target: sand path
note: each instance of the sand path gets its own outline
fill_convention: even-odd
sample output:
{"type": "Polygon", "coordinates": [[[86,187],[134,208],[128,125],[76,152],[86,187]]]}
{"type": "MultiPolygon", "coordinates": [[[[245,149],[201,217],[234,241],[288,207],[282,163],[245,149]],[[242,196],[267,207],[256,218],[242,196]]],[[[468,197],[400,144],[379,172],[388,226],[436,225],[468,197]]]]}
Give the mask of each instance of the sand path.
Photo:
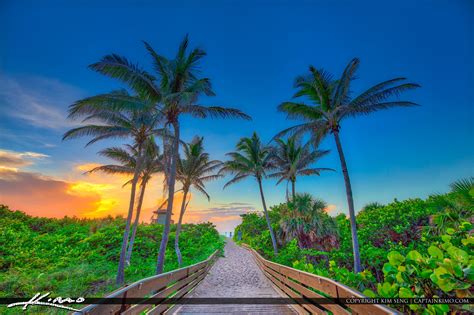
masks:
{"type": "MultiPolygon", "coordinates": [[[[207,298],[230,298],[234,297],[243,298],[276,297],[281,297],[275,290],[268,279],[264,275],[255,262],[253,257],[249,251],[236,245],[232,240],[228,239],[224,249],[225,253],[225,257],[220,257],[211,268],[208,275],[204,279],[191,293],[188,297],[207,298]]],[[[293,309],[285,305],[250,305],[246,304],[236,305],[193,305],[184,305],[176,310],[175,314],[295,314],[293,309]]]]}

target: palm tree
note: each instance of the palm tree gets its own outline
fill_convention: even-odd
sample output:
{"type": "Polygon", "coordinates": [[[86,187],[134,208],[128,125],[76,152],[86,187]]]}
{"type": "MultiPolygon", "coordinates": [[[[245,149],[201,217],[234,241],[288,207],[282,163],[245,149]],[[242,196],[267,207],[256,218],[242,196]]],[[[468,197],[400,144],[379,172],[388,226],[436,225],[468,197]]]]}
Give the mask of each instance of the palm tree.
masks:
{"type": "Polygon", "coordinates": [[[165,253],[169,237],[171,218],[175,188],[177,163],[180,139],[180,117],[185,113],[197,118],[219,117],[224,118],[239,118],[250,119],[250,117],[239,110],[235,109],[216,106],[205,106],[196,104],[200,95],[214,96],[209,78],[198,78],[200,60],[207,54],[202,49],[195,49],[188,51],[189,40],[187,34],[179,46],[175,59],[170,59],[158,54],[146,41],[144,44],[152,59],[157,78],[133,63],[129,62],[126,58],[113,54],[105,56],[101,61],[90,66],[93,69],[103,74],[120,80],[126,83],[139,95],[150,102],[154,102],[156,109],[164,120],[164,126],[173,128],[173,138],[169,154],[165,159],[170,161],[165,170],[168,181],[167,185],[168,191],[167,215],[157,260],[156,274],[162,273],[164,265],[165,253]]]}
{"type": "Polygon", "coordinates": [[[258,182],[263,208],[271,238],[275,255],[278,255],[278,250],[275,235],[270,220],[267,208],[262,185],[262,180],[266,175],[267,171],[273,168],[271,161],[271,148],[264,146],[256,132],[254,132],[251,138],[244,137],[240,139],[236,147],[237,151],[233,152],[227,153],[231,160],[224,162],[219,174],[229,173],[234,175],[233,179],[226,183],[224,187],[225,188],[230,185],[238,182],[252,175],[258,182]]]}
{"type": "MultiPolygon", "coordinates": [[[[86,146],[104,139],[119,138],[126,138],[131,137],[134,141],[133,148],[136,154],[131,186],[129,206],[125,229],[123,237],[116,282],[119,285],[123,284],[124,280],[125,258],[134,206],[137,183],[140,177],[143,157],[143,147],[146,140],[153,134],[156,123],[157,116],[151,114],[151,112],[146,110],[135,110],[119,111],[115,109],[110,109],[98,103],[92,103],[82,100],[70,106],[69,111],[69,117],[74,118],[86,116],[82,122],[94,121],[100,124],[89,124],[69,130],[63,135],[63,140],[76,138],[84,136],[93,136],[92,140],[88,142],[86,146]]],[[[146,109],[148,104],[144,102],[138,97],[131,97],[125,92],[118,93],[110,93],[111,98],[119,95],[124,97],[137,104],[141,104],[141,109],[146,109]]],[[[115,153],[119,152],[120,148],[115,148],[115,153]]],[[[109,100],[110,104],[114,102],[109,100]]]]}
{"type": "Polygon", "coordinates": [[[311,142],[308,142],[303,146],[297,137],[293,136],[288,138],[287,141],[281,138],[275,139],[276,146],[273,150],[273,156],[272,154],[273,163],[278,170],[278,171],[268,176],[272,178],[278,178],[277,185],[285,180],[291,183],[292,199],[294,200],[296,193],[296,180],[298,176],[320,175],[321,171],[334,170],[330,168],[311,168],[310,166],[322,157],[328,154],[328,150],[322,150],[312,149],[311,142]]]}
{"type": "Polygon", "coordinates": [[[353,198],[351,184],[344,154],[339,134],[341,121],[346,118],[369,114],[381,110],[397,107],[408,107],[418,105],[412,102],[396,100],[388,101],[391,96],[398,96],[402,91],[418,88],[418,84],[405,82],[405,78],[396,78],[379,83],[370,88],[356,97],[351,97],[350,84],[354,80],[356,71],[359,65],[359,59],[353,58],[346,67],[340,79],[336,80],[326,71],[310,66],[308,75],[296,77],[295,86],[298,90],[294,97],[306,97],[313,105],[294,102],[284,102],[279,107],[280,111],[287,113],[288,118],[301,119],[303,123],[280,132],[277,137],[289,133],[298,134],[309,132],[316,143],[331,132],[333,134],[339,155],[344,178],[350,218],[353,245],[354,263],[354,272],[361,272],[359,248],[353,198]]]}
{"type": "Polygon", "coordinates": [[[182,257],[179,246],[179,237],[181,230],[183,217],[188,204],[187,197],[188,193],[192,187],[205,196],[210,201],[210,197],[205,188],[205,183],[218,178],[222,175],[214,174],[213,173],[216,169],[222,165],[222,162],[217,160],[210,160],[209,155],[204,150],[202,137],[195,137],[190,144],[183,144],[183,158],[179,159],[177,170],[177,180],[182,184],[183,196],[180,213],[175,235],[175,249],[177,256],[179,267],[182,263],[182,257]]]}
{"type": "Polygon", "coordinates": [[[313,248],[322,251],[327,251],[338,246],[338,233],[336,221],[325,212],[327,205],[322,199],[314,199],[308,194],[298,194],[291,201],[281,207],[280,234],[281,238],[287,242],[296,239],[300,248],[313,248]]]}
{"type": "Polygon", "coordinates": [[[137,206],[136,211],[135,218],[130,239],[127,250],[126,259],[126,264],[129,265],[130,264],[132,252],[138,226],[141,211],[144,198],[145,190],[148,183],[154,173],[163,172],[164,168],[162,159],[162,155],[160,155],[159,148],[156,144],[152,137],[150,138],[145,147],[144,152],[144,158],[141,177],[140,192],[137,206]]]}
{"type": "MultiPolygon", "coordinates": [[[[159,158],[159,149],[151,137],[144,145],[144,155],[142,165],[142,172],[140,176],[140,191],[136,208],[136,213],[131,235],[128,243],[125,261],[126,265],[129,265],[135,237],[145,192],[146,186],[153,173],[162,171],[161,161],[159,158]]],[[[127,145],[125,149],[115,147],[104,149],[98,153],[118,162],[118,164],[101,165],[90,170],[86,173],[91,173],[100,171],[110,174],[133,174],[135,169],[138,153],[134,147],[127,145]]],[[[123,186],[132,183],[132,180],[128,180],[123,186]]]]}

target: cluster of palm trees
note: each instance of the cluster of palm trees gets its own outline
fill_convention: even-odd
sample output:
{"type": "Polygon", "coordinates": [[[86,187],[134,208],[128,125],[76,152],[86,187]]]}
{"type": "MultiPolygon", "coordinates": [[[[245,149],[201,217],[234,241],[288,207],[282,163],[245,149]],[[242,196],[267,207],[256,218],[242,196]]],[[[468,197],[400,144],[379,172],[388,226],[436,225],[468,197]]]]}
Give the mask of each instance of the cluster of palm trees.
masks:
{"type": "MultiPolygon", "coordinates": [[[[145,47],[151,57],[153,64],[153,74],[143,69],[125,58],[115,54],[107,55],[100,61],[89,67],[102,74],[118,80],[125,84],[128,90],[124,89],[94,96],[78,101],[69,107],[69,118],[73,119],[82,118],[85,125],[68,131],[62,139],[70,139],[85,136],[93,137],[87,145],[106,139],[132,139],[132,144],[127,145],[126,149],[114,148],[104,150],[102,153],[119,161],[121,165],[111,165],[98,168],[92,171],[122,172],[132,174],[129,208],[123,238],[116,281],[118,285],[124,283],[124,270],[133,246],[133,240],[136,230],[136,224],[130,238],[130,228],[135,207],[136,186],[140,182],[141,189],[140,198],[152,173],[160,171],[164,174],[166,191],[168,191],[167,206],[167,214],[157,259],[156,274],[162,273],[164,265],[166,247],[168,243],[176,180],[180,180],[188,191],[191,185],[199,191],[203,191],[205,181],[214,177],[206,178],[204,173],[197,177],[195,173],[183,175],[189,170],[188,165],[194,162],[179,161],[179,147],[182,142],[180,138],[180,120],[183,115],[190,115],[196,118],[232,118],[251,119],[238,109],[199,105],[199,96],[214,96],[209,78],[199,78],[199,63],[206,54],[202,49],[188,49],[189,40],[187,35],[180,44],[176,56],[170,59],[157,53],[148,43],[144,42],[145,47]],[[161,155],[156,144],[156,138],[160,138],[162,145],[161,155]]],[[[199,171],[210,172],[216,164],[205,156],[186,156],[185,158],[197,158],[202,163],[209,164],[199,171]]],[[[204,154],[201,149],[190,148],[190,154],[204,154]]],[[[135,223],[139,220],[139,207],[136,208],[135,223]]],[[[203,146],[193,142],[190,146],[203,146]]]]}
{"type": "Polygon", "coordinates": [[[398,78],[380,83],[354,98],[350,97],[350,85],[359,63],[357,59],[351,61],[340,78],[335,79],[324,71],[311,67],[309,75],[296,78],[295,84],[298,90],[294,97],[306,97],[313,105],[287,101],[278,107],[291,118],[302,119],[303,123],[280,132],[273,140],[274,145],[264,145],[256,133],[249,138],[240,138],[235,151],[227,154],[229,158],[226,162],[211,159],[204,149],[202,137],[196,137],[189,143],[184,143],[180,137],[182,115],[189,115],[195,118],[221,118],[252,119],[248,115],[237,109],[217,106],[205,106],[198,103],[201,96],[214,96],[210,80],[199,76],[200,70],[199,65],[206,53],[200,49],[190,49],[187,35],[181,43],[174,58],[167,58],[157,53],[147,42],[143,43],[153,62],[153,71],[149,72],[125,58],[115,54],[107,55],[100,61],[90,66],[92,70],[120,81],[126,86],[122,89],[82,99],[69,106],[69,119],[82,119],[83,125],[67,131],[62,139],[71,139],[86,136],[91,138],[87,145],[106,139],[131,139],[131,144],[104,149],[99,154],[114,160],[117,164],[99,166],[89,171],[126,174],[132,178],[123,185],[130,185],[130,198],[116,280],[117,284],[124,284],[124,271],[130,261],[146,188],[152,176],[158,172],[164,175],[164,185],[167,196],[165,203],[167,213],[157,259],[156,274],[162,273],[170,231],[171,219],[177,180],[181,185],[183,196],[175,237],[175,249],[179,265],[182,261],[179,243],[182,221],[189,202],[188,197],[191,188],[210,198],[205,188],[206,182],[217,179],[229,173],[234,176],[223,188],[249,177],[254,177],[258,184],[264,212],[272,240],[275,254],[278,253],[276,239],[269,218],[262,183],[265,177],[278,178],[277,184],[286,181],[289,200],[288,185],[291,185],[291,200],[296,196],[296,180],[298,176],[317,175],[331,168],[315,168],[311,166],[330,151],[318,150],[319,142],[328,134],[334,134],[345,181],[352,231],[354,254],[354,268],[355,272],[361,271],[351,186],[339,135],[341,119],[396,106],[413,106],[412,102],[386,101],[389,97],[419,85],[402,82],[405,78],[398,78]],[[303,136],[307,132],[310,136],[308,142],[302,143],[303,136]]]}
{"type": "Polygon", "coordinates": [[[273,178],[277,178],[277,185],[284,181],[292,186],[292,200],[296,195],[296,177],[302,175],[319,175],[321,171],[333,170],[329,168],[311,168],[311,165],[315,163],[321,157],[327,154],[330,151],[322,151],[317,149],[317,145],[309,142],[303,145],[298,136],[291,136],[286,140],[279,138],[275,139],[276,146],[264,145],[255,131],[249,139],[245,137],[240,139],[236,147],[237,151],[228,153],[229,160],[225,162],[219,172],[222,175],[228,173],[232,174],[233,178],[224,185],[224,188],[230,185],[238,182],[248,177],[254,177],[258,184],[263,209],[270,234],[275,255],[278,254],[277,242],[273,228],[270,221],[262,184],[262,180],[266,177],[273,178]]]}
{"type": "Polygon", "coordinates": [[[262,186],[262,180],[266,175],[266,171],[278,166],[279,170],[268,177],[278,177],[280,183],[283,179],[291,183],[293,200],[295,196],[295,183],[297,175],[305,175],[318,174],[323,170],[331,170],[326,168],[305,168],[317,158],[329,153],[317,149],[320,142],[329,134],[333,135],[335,140],[345,184],[351,228],[354,263],[354,272],[361,272],[361,267],[355,213],[351,183],[339,134],[342,120],[351,117],[370,114],[377,111],[397,107],[408,107],[418,105],[410,101],[388,100],[394,96],[398,96],[402,91],[418,88],[419,84],[406,82],[406,78],[399,77],[376,84],[357,96],[353,98],[350,88],[359,65],[359,59],[353,58],[346,67],[340,78],[336,79],[330,74],[324,70],[310,65],[308,74],[296,78],[294,85],[297,90],[293,98],[298,99],[303,98],[307,103],[295,101],[285,102],[278,106],[279,111],[286,113],[288,119],[297,119],[303,122],[280,132],[273,138],[277,142],[276,159],[272,157],[271,150],[262,144],[256,133],[250,138],[242,138],[237,145],[237,152],[228,153],[232,161],[226,162],[223,171],[233,173],[235,176],[226,186],[237,182],[250,175],[254,176],[259,185],[263,208],[270,233],[275,255],[278,251],[276,239],[268,214],[262,186]],[[295,145],[295,141],[304,135],[309,135],[309,143],[303,146],[295,145]],[[285,135],[290,136],[286,142],[280,138],[285,135]]]}

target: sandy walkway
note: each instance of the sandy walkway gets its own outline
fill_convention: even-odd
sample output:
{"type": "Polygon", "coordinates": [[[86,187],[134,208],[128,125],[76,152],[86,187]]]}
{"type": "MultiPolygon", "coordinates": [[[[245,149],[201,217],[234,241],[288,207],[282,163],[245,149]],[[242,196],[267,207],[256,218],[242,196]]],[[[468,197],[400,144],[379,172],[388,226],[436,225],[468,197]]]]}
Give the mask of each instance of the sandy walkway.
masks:
{"type": "MultiPolygon", "coordinates": [[[[248,297],[252,298],[261,297],[281,297],[273,288],[269,280],[265,277],[256,264],[250,252],[236,245],[232,240],[228,239],[225,248],[225,256],[218,259],[204,279],[189,296],[201,298],[234,297],[243,298],[248,297]]],[[[176,311],[179,314],[295,314],[292,309],[284,305],[185,305],[176,311]]]]}

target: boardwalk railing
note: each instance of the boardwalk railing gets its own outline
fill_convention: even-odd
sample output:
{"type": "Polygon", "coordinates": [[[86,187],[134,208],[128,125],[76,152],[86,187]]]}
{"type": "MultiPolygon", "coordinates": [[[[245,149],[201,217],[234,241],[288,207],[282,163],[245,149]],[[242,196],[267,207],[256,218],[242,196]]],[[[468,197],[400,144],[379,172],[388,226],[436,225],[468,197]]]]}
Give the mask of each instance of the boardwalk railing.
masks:
{"type": "Polygon", "coordinates": [[[206,260],[190,266],[147,278],[138,281],[114,292],[105,298],[111,298],[122,299],[122,304],[92,304],[72,314],[96,314],[100,315],[111,314],[138,314],[145,311],[149,314],[160,314],[174,306],[165,300],[173,297],[173,302],[189,293],[206,275],[215,260],[216,260],[218,251],[217,250],[206,260]],[[143,300],[138,304],[131,304],[127,302],[127,298],[138,298],[143,300]],[[157,300],[161,300],[161,304],[155,304],[157,300]],[[154,300],[147,303],[152,297],[154,300]]]}
{"type": "Polygon", "coordinates": [[[363,294],[333,280],[302,271],[272,262],[263,258],[260,254],[245,244],[241,245],[248,249],[253,255],[258,265],[267,278],[281,291],[286,295],[294,300],[293,308],[300,314],[327,314],[328,311],[335,315],[344,314],[367,314],[376,315],[399,314],[397,311],[386,306],[371,304],[345,304],[339,303],[334,299],[355,298],[367,298],[363,294]],[[335,304],[317,304],[317,299],[333,300],[335,304]]]}

